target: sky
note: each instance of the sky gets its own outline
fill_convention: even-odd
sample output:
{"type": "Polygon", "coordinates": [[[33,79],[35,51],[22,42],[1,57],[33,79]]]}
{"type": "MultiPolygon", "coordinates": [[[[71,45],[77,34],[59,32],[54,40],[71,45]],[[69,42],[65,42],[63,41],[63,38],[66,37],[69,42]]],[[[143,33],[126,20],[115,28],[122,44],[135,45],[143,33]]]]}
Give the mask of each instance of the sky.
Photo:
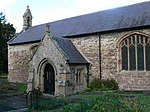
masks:
{"type": "Polygon", "coordinates": [[[16,31],[19,32],[22,30],[23,24],[23,15],[25,12],[27,8],[28,5],[29,7],[33,17],[32,21],[32,25],[34,26],[36,25],[45,23],[59,20],[67,18],[85,14],[91,13],[103,10],[111,9],[114,8],[128,5],[142,2],[149,1],[150,1],[150,0],[0,0],[0,12],[3,12],[5,15],[6,19],[9,23],[13,24],[14,28],[16,28],[16,31]]]}

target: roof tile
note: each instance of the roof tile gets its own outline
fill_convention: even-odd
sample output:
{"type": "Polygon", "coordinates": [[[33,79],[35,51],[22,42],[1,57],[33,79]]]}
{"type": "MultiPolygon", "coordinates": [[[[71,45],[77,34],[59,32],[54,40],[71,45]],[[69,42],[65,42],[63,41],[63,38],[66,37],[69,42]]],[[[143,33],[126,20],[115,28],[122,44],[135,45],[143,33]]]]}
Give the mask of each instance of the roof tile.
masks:
{"type": "MultiPolygon", "coordinates": [[[[113,9],[102,11],[97,12],[80,16],[70,18],[57,21],[53,22],[50,23],[50,31],[52,36],[55,37],[67,37],[77,35],[94,33],[99,32],[110,31],[115,30],[128,28],[132,28],[150,25],[150,2],[142,2],[144,3],[140,3],[123,7],[113,9]]],[[[35,26],[28,29],[24,32],[20,33],[17,37],[9,42],[10,46],[12,44],[18,44],[28,42],[36,41],[40,41],[43,37],[45,33],[45,30],[46,24],[42,24],[42,25],[35,26]]]]}

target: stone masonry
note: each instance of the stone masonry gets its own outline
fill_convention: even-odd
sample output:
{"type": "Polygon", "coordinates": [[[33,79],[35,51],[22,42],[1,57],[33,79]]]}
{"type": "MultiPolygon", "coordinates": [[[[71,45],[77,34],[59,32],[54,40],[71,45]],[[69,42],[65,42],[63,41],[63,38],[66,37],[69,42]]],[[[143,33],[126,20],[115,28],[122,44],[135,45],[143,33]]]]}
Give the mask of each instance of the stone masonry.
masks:
{"type": "MultiPolygon", "coordinates": [[[[149,90],[150,88],[150,72],[148,71],[129,71],[131,72],[125,71],[121,71],[119,67],[120,66],[118,48],[119,50],[119,40],[126,35],[134,32],[138,32],[142,34],[145,34],[150,35],[150,30],[148,29],[144,29],[142,30],[129,31],[119,32],[113,33],[101,34],[101,61],[102,71],[101,71],[103,80],[104,79],[111,78],[117,79],[116,80],[119,84],[120,89],[127,90],[149,90]]],[[[32,52],[31,51],[32,46],[34,46],[38,43],[34,43],[32,44],[16,45],[12,46],[8,46],[8,58],[9,62],[8,65],[9,69],[9,73],[8,77],[9,81],[18,82],[26,82],[28,77],[29,63],[31,56],[32,52]]],[[[94,79],[95,78],[99,78],[100,71],[99,70],[99,40],[98,35],[94,35],[92,36],[85,36],[81,37],[71,38],[72,41],[76,47],[84,56],[90,63],[91,65],[90,73],[91,75],[90,80],[94,79]]],[[[60,68],[60,64],[56,64],[57,68],[60,68]]],[[[61,57],[58,56],[58,59],[61,60],[61,57]]],[[[43,55],[45,54],[39,54],[40,55],[38,56],[43,55]]],[[[41,58],[36,58],[39,59],[41,58]]]]}
{"type": "Polygon", "coordinates": [[[95,78],[99,78],[99,41],[98,36],[94,35],[92,36],[85,37],[81,37],[73,38],[71,39],[74,44],[78,50],[79,50],[81,54],[83,54],[84,57],[88,60],[91,65],[90,64],[90,69],[91,79],[95,78]]]}
{"type": "MultiPolygon", "coordinates": [[[[101,62],[102,72],[101,70],[102,78],[105,79],[110,79],[112,78],[116,80],[119,84],[120,89],[123,90],[150,90],[150,72],[148,71],[146,72],[142,71],[133,71],[127,72],[129,71],[123,72],[119,69],[120,64],[119,61],[119,54],[118,49],[119,45],[118,41],[124,36],[131,33],[136,32],[143,34],[147,34],[150,35],[150,31],[149,29],[145,29],[143,30],[139,30],[122,32],[114,33],[101,34],[101,62]]],[[[99,67],[99,47],[98,49],[99,43],[99,39],[98,35],[92,35],[94,36],[89,36],[74,38],[71,39],[72,41],[82,54],[88,59],[91,64],[91,70],[90,72],[92,77],[89,79],[91,80],[94,78],[99,78],[99,72],[100,74],[99,67]]]]}
{"type": "Polygon", "coordinates": [[[8,76],[8,80],[11,82],[19,82],[19,83],[21,82],[26,83],[28,78],[29,63],[33,54],[31,53],[33,53],[32,48],[34,46],[38,44],[36,43],[31,44],[17,45],[12,46],[8,46],[8,72],[9,72],[8,76]]]}
{"type": "Polygon", "coordinates": [[[48,63],[52,65],[54,69],[55,73],[55,91],[54,95],[59,96],[63,95],[63,96],[71,94],[82,91],[84,91],[86,87],[86,79],[85,77],[87,73],[87,70],[85,65],[74,65],[70,66],[66,61],[67,61],[67,58],[63,52],[60,48],[56,41],[52,39],[53,38],[48,35],[50,34],[46,34],[42,41],[40,43],[30,63],[30,70],[28,84],[28,90],[32,90],[32,88],[38,89],[39,87],[42,92],[44,91],[44,79],[43,77],[44,73],[44,69],[46,65],[48,63]],[[76,77],[75,75],[77,70],[81,70],[81,77],[82,83],[78,84],[76,84],[76,77]],[[64,81],[68,83],[70,83],[65,86],[64,84],[64,81]]]}

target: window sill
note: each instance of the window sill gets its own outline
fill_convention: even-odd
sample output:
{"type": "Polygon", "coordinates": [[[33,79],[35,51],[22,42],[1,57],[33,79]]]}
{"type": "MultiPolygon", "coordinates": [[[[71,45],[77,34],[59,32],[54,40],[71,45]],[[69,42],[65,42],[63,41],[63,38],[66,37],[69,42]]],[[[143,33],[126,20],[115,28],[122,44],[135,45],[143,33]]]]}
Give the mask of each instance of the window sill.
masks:
{"type": "Polygon", "coordinates": [[[150,74],[150,71],[130,71],[122,70],[121,69],[120,74],[124,73],[122,74],[146,74],[146,73],[150,74]]]}

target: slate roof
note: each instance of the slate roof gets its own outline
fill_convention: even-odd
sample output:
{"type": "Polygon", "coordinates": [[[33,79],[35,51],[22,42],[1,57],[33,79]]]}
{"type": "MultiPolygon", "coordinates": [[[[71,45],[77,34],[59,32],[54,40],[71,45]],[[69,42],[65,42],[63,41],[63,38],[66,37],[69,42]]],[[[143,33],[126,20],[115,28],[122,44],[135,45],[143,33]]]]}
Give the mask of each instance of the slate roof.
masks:
{"type": "Polygon", "coordinates": [[[56,39],[56,41],[60,47],[65,53],[65,55],[66,53],[68,60],[69,58],[68,63],[73,64],[87,64],[88,62],[86,60],[80,53],[73,44],[70,40],[63,38],[53,38],[55,41],[56,39]]]}
{"type": "MultiPolygon", "coordinates": [[[[150,2],[142,2],[144,3],[140,3],[132,5],[122,7],[108,10],[102,11],[97,12],[80,16],[70,18],[57,21],[53,22],[50,23],[50,31],[52,36],[55,37],[67,37],[71,36],[87,34],[96,33],[98,32],[101,33],[109,31],[113,31],[118,30],[132,28],[137,28],[150,25],[150,2]]],[[[42,38],[45,32],[45,30],[46,24],[42,24],[30,28],[24,32],[22,32],[15,38],[10,41],[9,42],[10,45],[36,41],[40,41],[42,38]]]]}
{"type": "MultiPolygon", "coordinates": [[[[50,32],[51,36],[55,39],[61,48],[65,53],[69,59],[67,63],[78,64],[86,64],[88,63],[85,59],[75,47],[71,41],[61,37],[68,37],[75,36],[92,34],[97,33],[103,33],[105,32],[118,30],[135,28],[148,27],[150,26],[150,2],[143,2],[145,3],[141,3],[123,7],[113,9],[109,10],[101,11],[93,13],[75,17],[70,18],[57,21],[49,23],[50,25],[50,32]]],[[[17,36],[8,42],[9,45],[23,44],[24,43],[38,42],[42,39],[45,33],[46,29],[46,25],[47,23],[35,26],[29,28],[25,31],[20,32],[17,36]]]]}

